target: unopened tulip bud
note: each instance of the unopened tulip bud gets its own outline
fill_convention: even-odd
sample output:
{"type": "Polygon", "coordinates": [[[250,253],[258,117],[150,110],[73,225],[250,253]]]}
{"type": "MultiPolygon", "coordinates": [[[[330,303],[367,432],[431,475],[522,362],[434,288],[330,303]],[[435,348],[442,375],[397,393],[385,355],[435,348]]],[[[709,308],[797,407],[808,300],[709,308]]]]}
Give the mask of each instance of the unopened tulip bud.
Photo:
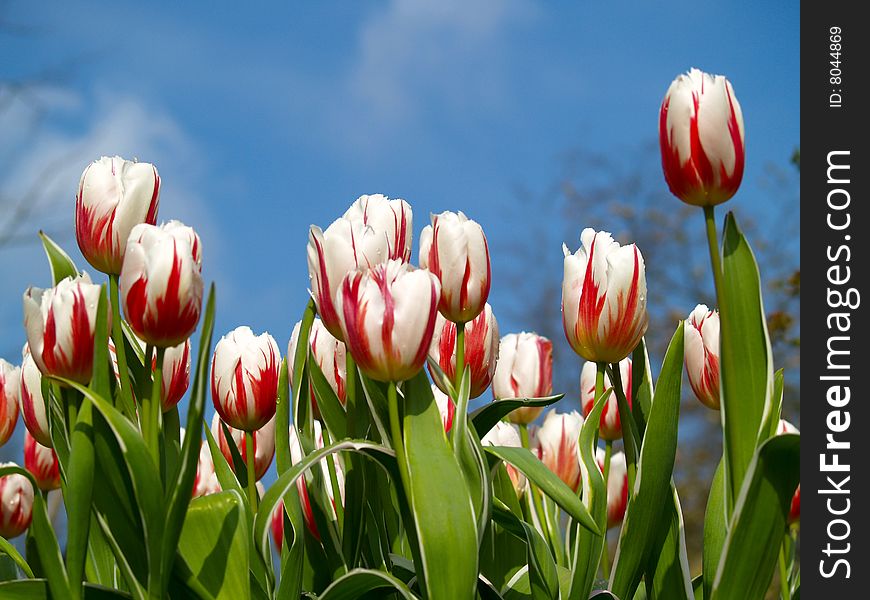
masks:
{"type": "MultiPolygon", "coordinates": [[[[622,438],[622,431],[618,408],[618,398],[614,389],[610,395],[601,414],[599,433],[599,438],[612,441],[622,438]]],[[[587,361],[581,371],[580,383],[582,408],[584,416],[588,415],[594,406],[595,396],[595,388],[597,369],[596,363],[587,361]]],[[[631,359],[627,358],[619,362],[620,374],[624,395],[630,408],[632,405],[632,364],[631,359]]],[[[613,387],[608,374],[604,374],[604,390],[613,387]]]]}
{"type": "MultiPolygon", "coordinates": [[[[163,413],[177,405],[190,385],[191,355],[190,340],[185,340],[182,344],[166,349],[164,356],[161,393],[163,413]]],[[[152,364],[152,368],[156,368],[156,355],[152,364]]]]}
{"type": "Polygon", "coordinates": [[[340,322],[340,308],[335,302],[336,294],[346,274],[352,270],[368,268],[392,260],[408,262],[410,258],[412,234],[412,210],[406,201],[376,194],[362,196],[355,201],[342,217],[333,222],[325,231],[314,225],[310,228],[307,252],[311,292],[317,306],[318,314],[329,331],[338,339],[344,340],[340,322]]]}
{"type": "MultiPolygon", "coordinates": [[[[255,477],[257,481],[263,477],[271,464],[275,453],[275,419],[273,418],[261,428],[253,432],[254,465],[255,477]]],[[[216,413],[211,426],[212,434],[218,442],[221,451],[231,468],[235,468],[231,450],[220,423],[220,417],[216,413]]],[[[227,427],[243,461],[247,466],[247,447],[245,437],[245,432],[227,425],[227,427]]]]}
{"type": "Polygon", "coordinates": [[[24,295],[24,323],[30,350],[40,370],[47,375],[66,378],[86,385],[91,380],[97,307],[101,291],[100,286],[91,283],[89,276],[83,273],[75,278],[68,277],[49,289],[28,288],[24,295]]]}
{"type": "Polygon", "coordinates": [[[449,433],[452,428],[455,415],[455,404],[447,395],[439,389],[436,385],[432,384],[432,392],[440,414],[445,433],[449,433]]]}
{"type": "Polygon", "coordinates": [[[634,244],[621,246],[606,232],[596,232],[588,227],[581,234],[582,246],[572,255],[564,244],[564,274],[562,288],[562,311],[564,331],[569,342],[576,353],[588,361],[615,363],[630,355],[646,331],[648,323],[645,270],[642,255],[634,244]]]}
{"type": "Polygon", "coordinates": [[[20,382],[21,378],[20,368],[12,365],[3,359],[0,359],[0,446],[4,445],[11,437],[16,426],[19,412],[20,382]]]}
{"type": "MultiPolygon", "coordinates": [[[[611,457],[607,481],[607,528],[609,529],[620,524],[623,520],[626,511],[628,499],[628,483],[626,459],[622,451],[614,453],[611,457]]],[[[596,461],[602,473],[604,469],[605,454],[603,449],[597,447],[596,456],[596,461]]]]}
{"type": "Polygon", "coordinates": [[[128,161],[116,156],[111,158],[105,156],[87,166],[82,174],[76,199],[75,221],[77,242],[84,257],[93,267],[102,272],[116,275],[121,272],[127,239],[135,226],[142,223],[155,225],[159,200],[160,178],[153,164],[128,161]]]}
{"type": "MultiPolygon", "coordinates": [[[[517,448],[522,447],[521,440],[517,426],[500,421],[481,439],[481,445],[513,447],[517,448]]],[[[506,470],[513,486],[518,496],[522,495],[526,487],[526,477],[512,465],[506,462],[506,470]]]]}
{"type": "Polygon", "coordinates": [[[52,443],[46,411],[46,407],[42,392],[42,375],[26,345],[22,361],[20,385],[20,412],[26,428],[40,444],[51,447],[52,443]]]}
{"type": "Polygon", "coordinates": [[[548,412],[542,425],[535,433],[534,445],[541,461],[567,485],[574,491],[578,489],[580,481],[579,436],[584,419],[578,412],[558,413],[553,409],[548,412]]]}
{"type": "Polygon", "coordinates": [[[482,311],[489,295],[491,275],[490,260],[486,237],[480,225],[462,213],[444,212],[438,215],[431,215],[431,225],[425,227],[421,233],[419,262],[421,267],[429,269],[440,281],[442,290],[439,306],[440,313],[448,320],[457,323],[469,322],[482,311]]]}
{"type": "Polygon", "coordinates": [[[59,466],[56,454],[52,448],[44,446],[34,439],[30,433],[26,431],[24,445],[24,466],[35,478],[38,486],[43,492],[59,488],[61,484],[59,466]]]}
{"type": "MultiPolygon", "coordinates": [[[[16,473],[0,477],[0,535],[8,540],[24,533],[30,525],[32,517],[32,509],[34,498],[34,490],[29,480],[23,475],[16,473]]],[[[18,466],[13,463],[2,463],[0,466],[18,466]]]]}
{"type": "MultiPolygon", "coordinates": [[[[498,360],[492,383],[493,396],[496,400],[516,398],[535,398],[549,396],[552,392],[552,342],[546,338],[533,333],[524,332],[519,334],[509,334],[501,338],[498,353],[498,360]]],[[[510,421],[517,424],[528,424],[535,420],[542,411],[544,407],[524,407],[512,411],[508,416],[510,421]]]]}
{"type": "Polygon", "coordinates": [[[711,75],[692,68],[689,73],[677,77],[667,91],[660,110],[659,133],[664,176],[672,193],[686,203],[698,206],[712,206],[725,202],[735,194],[742,180],[745,154],[743,115],[730,83],[723,75],[711,75]]]}
{"type": "Polygon", "coordinates": [[[684,324],[684,350],[686,370],[690,384],[695,395],[705,406],[716,410],[720,409],[720,377],[719,356],[720,324],[718,311],[708,309],[706,305],[698,304],[684,324]]]}
{"type": "MultiPolygon", "coordinates": [[[[465,325],[464,362],[470,373],[470,398],[477,398],[489,387],[494,376],[499,352],[499,337],[498,324],[489,304],[486,304],[483,311],[475,318],[465,325]]],[[[457,327],[455,323],[446,319],[439,313],[436,323],[434,336],[429,351],[429,358],[437,364],[450,381],[454,381],[456,377],[456,347],[457,327]]],[[[438,378],[433,377],[437,385],[444,385],[438,378]]],[[[447,390],[441,390],[447,394],[447,390]]]]}
{"type": "MultiPolygon", "coordinates": [[[[312,323],[309,335],[309,348],[321,371],[342,405],[346,403],[346,349],[345,344],[333,336],[318,317],[312,323]]],[[[287,351],[290,383],[292,386],[293,368],[293,361],[295,357],[301,322],[297,322],[292,332],[287,351]]],[[[314,392],[314,387],[309,378],[310,395],[314,418],[320,419],[320,413],[314,392]]]]}
{"type": "Polygon", "coordinates": [[[423,367],[434,332],[440,288],[437,278],[427,270],[417,269],[399,261],[393,260],[366,270],[359,270],[349,273],[344,279],[336,297],[341,314],[341,325],[347,347],[361,370],[368,376],[379,381],[396,382],[410,379],[423,367]]]}
{"type": "Polygon", "coordinates": [[[201,259],[199,238],[192,229],[177,222],[169,222],[158,227],[144,224],[135,226],[128,240],[120,281],[121,301],[128,321],[135,334],[149,344],[164,348],[180,345],[193,333],[198,323],[202,305],[203,283],[201,272],[201,259]]]}
{"type": "MultiPolygon", "coordinates": [[[[800,521],[800,484],[799,484],[792,499],[789,513],[787,520],[788,524],[796,523],[800,521]]],[[[796,434],[800,432],[793,424],[781,418],[778,430],[778,434],[794,433],[796,434]]]]}
{"type": "Polygon", "coordinates": [[[222,419],[232,427],[246,431],[257,431],[274,416],[276,409],[279,375],[281,360],[279,349],[274,339],[267,332],[256,337],[249,327],[242,325],[220,339],[215,349],[212,364],[211,388],[213,402],[222,419]]]}

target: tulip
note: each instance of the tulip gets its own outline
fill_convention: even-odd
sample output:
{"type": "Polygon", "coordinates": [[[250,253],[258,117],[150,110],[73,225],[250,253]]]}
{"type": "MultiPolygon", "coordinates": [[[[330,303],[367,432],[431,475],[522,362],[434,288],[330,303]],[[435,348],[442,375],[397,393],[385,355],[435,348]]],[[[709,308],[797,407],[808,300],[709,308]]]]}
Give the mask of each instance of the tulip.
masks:
{"type": "Polygon", "coordinates": [[[86,385],[91,380],[97,307],[101,291],[100,286],[93,284],[87,274],[83,273],[75,278],[68,277],[49,289],[28,288],[23,297],[24,321],[30,350],[40,370],[47,375],[66,378],[86,385]]]}
{"type": "MultiPolygon", "coordinates": [[[[464,363],[470,372],[470,398],[477,398],[488,388],[493,379],[499,354],[499,338],[498,325],[489,304],[486,304],[483,311],[473,320],[465,325],[464,354],[464,363]]],[[[455,323],[446,319],[440,313],[436,319],[435,332],[429,351],[429,358],[436,363],[451,382],[456,380],[456,347],[457,327],[455,323]]],[[[442,387],[445,383],[433,375],[433,379],[445,394],[449,392],[442,387]]]]}
{"type": "Polygon", "coordinates": [[[692,68],[688,74],[678,76],[669,87],[661,106],[659,125],[660,143],[664,176],[672,193],[686,203],[698,206],[714,206],[730,199],[736,192],[742,180],[745,154],[743,115],[731,85],[725,77],[707,74],[692,68]]]}
{"type": "Polygon", "coordinates": [[[314,225],[310,228],[307,251],[309,275],[312,293],[318,312],[324,324],[333,336],[344,342],[340,321],[340,309],[335,302],[336,294],[345,275],[350,271],[372,267],[390,260],[410,261],[412,230],[412,210],[406,201],[378,195],[363,195],[355,201],[342,217],[333,222],[325,231],[314,225]]]}
{"type": "MultiPolygon", "coordinates": [[[[23,475],[16,473],[0,477],[0,535],[8,540],[16,537],[26,531],[31,522],[34,497],[34,490],[29,480],[23,475]]],[[[2,463],[0,467],[17,466],[13,463],[2,463]]]]}
{"type": "Polygon", "coordinates": [[[281,361],[280,352],[274,338],[266,332],[256,337],[249,327],[241,326],[224,336],[218,343],[215,349],[212,364],[211,391],[214,405],[223,420],[232,427],[250,432],[260,429],[274,416],[276,409],[279,373],[281,361]]]}
{"type": "Polygon", "coordinates": [[[535,448],[541,461],[567,485],[576,492],[580,482],[580,465],[578,439],[584,419],[578,412],[558,413],[554,409],[549,411],[542,426],[535,433],[535,448]]]}
{"type": "MultiPolygon", "coordinates": [[[[613,441],[622,438],[622,431],[618,408],[618,400],[614,389],[609,397],[602,412],[600,420],[599,435],[601,439],[613,441]]],[[[581,371],[580,383],[582,408],[584,416],[588,415],[595,403],[596,363],[587,361],[581,371]]],[[[619,362],[620,376],[625,397],[630,408],[632,404],[632,361],[627,358],[619,362]]],[[[613,386],[609,377],[605,372],[604,378],[605,390],[613,386]]]]}
{"type": "MultiPolygon", "coordinates": [[[[624,453],[620,451],[613,454],[611,458],[607,480],[607,528],[609,529],[621,523],[626,512],[628,497],[628,482],[626,460],[624,453]]],[[[601,448],[597,448],[596,455],[596,461],[602,474],[604,470],[605,452],[601,448]]]]}
{"type": "Polygon", "coordinates": [[[437,278],[428,271],[414,268],[396,259],[367,270],[359,270],[349,273],[343,281],[336,296],[337,304],[340,308],[340,321],[344,339],[359,368],[368,376],[379,381],[397,382],[410,379],[423,367],[434,331],[440,287],[437,278]]]}
{"type": "Polygon", "coordinates": [[[16,426],[19,412],[20,383],[21,375],[20,368],[12,365],[3,359],[0,359],[0,446],[4,445],[11,437],[16,426]]]}
{"type": "Polygon", "coordinates": [[[712,409],[718,410],[720,406],[719,340],[720,324],[718,311],[708,309],[706,305],[698,304],[686,321],[684,329],[685,365],[689,381],[695,395],[701,403],[712,409]]]}
{"type": "MultiPolygon", "coordinates": [[[[316,318],[312,323],[309,335],[309,345],[310,351],[327,381],[343,406],[346,401],[346,345],[331,334],[320,319],[316,318]]],[[[295,357],[301,322],[296,322],[288,346],[287,354],[289,365],[289,374],[292,386],[293,362],[295,357]]],[[[315,418],[320,419],[320,412],[317,404],[313,385],[309,379],[309,387],[312,410],[315,418]]]]}
{"type": "Polygon", "coordinates": [[[455,406],[453,400],[451,399],[435,385],[431,384],[432,392],[441,418],[445,433],[449,433],[452,428],[455,415],[455,406]]]}
{"type": "MultiPolygon", "coordinates": [[[[279,554],[282,550],[284,533],[284,523],[283,519],[284,515],[284,504],[282,499],[277,505],[273,511],[271,519],[271,529],[274,543],[279,554]]],[[[316,537],[319,540],[319,533],[316,537]]]]}
{"type": "MultiPolygon", "coordinates": [[[[792,499],[790,506],[789,514],[787,518],[787,523],[791,525],[800,521],[800,484],[799,484],[792,499]]],[[[799,430],[791,423],[781,418],[779,425],[778,434],[793,433],[798,434],[799,430]]]]}
{"type": "MultiPolygon", "coordinates": [[[[314,537],[320,541],[320,535],[316,525],[306,483],[314,480],[309,470],[304,476],[297,479],[297,489],[303,509],[305,523],[314,537]]],[[[291,425],[289,434],[291,461],[293,465],[298,464],[304,457],[298,434],[295,428],[291,425]]],[[[325,460],[320,460],[320,465],[322,477],[329,498],[333,505],[333,512],[335,503],[335,493],[331,485],[328,464],[325,460]]],[[[335,455],[334,463],[336,479],[339,490],[340,502],[344,505],[344,474],[339,457],[335,455]]],[[[323,429],[318,420],[313,422],[315,449],[320,449],[324,447],[323,429]]],[[[274,522],[277,517],[273,513],[273,534],[277,544],[279,544],[275,529],[278,525],[274,522]]],[[[283,518],[279,519],[281,538],[283,540],[283,518]]]]}
{"type": "MultiPolygon", "coordinates": [[[[521,398],[534,398],[547,396],[552,393],[552,341],[534,333],[523,333],[517,334],[509,334],[500,339],[497,364],[492,383],[493,395],[495,399],[521,398]]],[[[544,407],[524,407],[512,411],[508,416],[511,422],[525,425],[535,420],[542,411],[544,407]]]]}
{"type": "Polygon", "coordinates": [[[58,460],[54,450],[39,443],[30,433],[26,431],[24,445],[24,466],[34,477],[39,488],[44,491],[60,488],[61,482],[58,460]]]}
{"type": "MultiPolygon", "coordinates": [[[[167,348],[164,356],[162,380],[161,395],[163,413],[177,405],[190,385],[191,355],[190,340],[185,340],[181,345],[167,348]]],[[[156,369],[156,352],[152,360],[152,369],[156,369]]]]}
{"type": "Polygon", "coordinates": [[[596,232],[589,227],[581,233],[582,246],[572,255],[564,244],[564,275],[562,289],[562,311],[564,331],[574,351],[587,361],[615,363],[628,356],[639,343],[647,328],[646,283],[643,257],[635,245],[621,246],[606,232],[596,232]]]}
{"type": "MultiPolygon", "coordinates": [[[[516,425],[508,424],[500,420],[481,440],[482,445],[495,446],[518,447],[522,447],[520,435],[516,425]]],[[[506,471],[518,496],[522,495],[526,487],[526,481],[525,476],[512,465],[505,463],[506,471]]]]}
{"type": "Polygon", "coordinates": [[[489,294],[491,273],[489,252],[486,237],[480,225],[461,213],[444,212],[439,215],[431,215],[431,225],[424,227],[421,235],[419,260],[421,268],[428,268],[440,281],[442,291],[438,309],[446,319],[456,323],[465,323],[471,321],[483,310],[489,294]]]}
{"type": "MultiPolygon", "coordinates": [[[[220,483],[217,478],[209,446],[201,441],[196,473],[193,486],[192,497],[199,497],[216,493],[221,491],[220,483]]],[[[231,458],[229,461],[232,466],[231,458]]]]}
{"type": "Polygon", "coordinates": [[[127,240],[134,226],[143,223],[155,225],[159,201],[160,178],[153,164],[128,161],[116,156],[112,158],[103,157],[87,166],[82,174],[76,199],[75,220],[77,242],[84,257],[93,267],[102,272],[116,275],[121,272],[127,240]]]}
{"type": "Polygon", "coordinates": [[[163,348],[177,346],[186,340],[196,329],[202,306],[203,283],[201,273],[201,259],[199,238],[193,230],[177,222],[170,222],[159,227],[143,224],[135,226],[128,240],[120,281],[121,299],[128,322],[136,335],[149,344],[163,348]]]}
{"type": "MultiPolygon", "coordinates": [[[[275,452],[275,419],[273,418],[261,428],[253,432],[254,466],[255,480],[261,479],[271,465],[275,452]]],[[[234,471],[235,467],[230,447],[223,432],[219,415],[215,414],[211,427],[212,434],[218,442],[221,452],[234,471]]],[[[245,440],[245,431],[227,425],[234,443],[243,461],[249,465],[245,440]]]]}
{"type": "Polygon", "coordinates": [[[42,374],[27,346],[25,346],[20,377],[20,412],[26,428],[41,445],[53,447],[50,432],[45,403],[42,392],[42,374]]]}

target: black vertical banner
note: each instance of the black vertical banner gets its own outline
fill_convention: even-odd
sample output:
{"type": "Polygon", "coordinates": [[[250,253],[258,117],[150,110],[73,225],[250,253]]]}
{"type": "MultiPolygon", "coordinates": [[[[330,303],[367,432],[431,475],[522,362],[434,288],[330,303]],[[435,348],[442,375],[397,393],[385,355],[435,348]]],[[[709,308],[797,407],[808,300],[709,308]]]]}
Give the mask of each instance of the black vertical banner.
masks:
{"type": "Polygon", "coordinates": [[[866,205],[870,198],[870,145],[867,114],[870,109],[866,78],[870,64],[870,30],[859,12],[863,3],[814,1],[801,3],[801,175],[802,271],[807,283],[802,292],[801,357],[801,577],[803,598],[867,598],[870,576],[870,532],[867,527],[870,499],[870,434],[866,429],[870,415],[867,313],[870,308],[870,291],[868,287],[870,224],[866,205]]]}

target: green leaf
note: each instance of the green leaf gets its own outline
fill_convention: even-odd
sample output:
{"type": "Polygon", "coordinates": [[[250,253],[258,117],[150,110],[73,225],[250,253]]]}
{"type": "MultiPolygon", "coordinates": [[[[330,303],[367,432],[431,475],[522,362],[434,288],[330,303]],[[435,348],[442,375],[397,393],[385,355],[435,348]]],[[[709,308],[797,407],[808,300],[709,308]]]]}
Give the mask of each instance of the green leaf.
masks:
{"type": "Polygon", "coordinates": [[[689,600],[694,598],[686,548],[683,518],[678,494],[672,480],[671,485],[671,497],[666,503],[665,512],[658,528],[658,535],[654,546],[656,550],[652,552],[646,579],[650,597],[671,600],[689,600]]]}
{"type": "Polygon", "coordinates": [[[378,431],[380,439],[387,443],[389,442],[390,436],[388,431],[389,427],[388,406],[386,397],[380,383],[364,376],[360,376],[365,397],[370,411],[371,418],[378,431]]]}
{"type": "Polygon", "coordinates": [[[671,341],[663,362],[641,448],[634,488],[630,492],[628,508],[621,531],[609,587],[620,598],[632,597],[652,553],[657,531],[649,524],[660,523],[671,494],[671,477],[676,454],[683,360],[683,325],[681,321],[671,341]]]}
{"type": "Polygon", "coordinates": [[[346,437],[347,427],[347,416],[344,407],[323,373],[312,352],[308,352],[308,363],[309,379],[312,385],[320,413],[327,428],[335,439],[342,439],[346,437]]]}
{"type": "Polygon", "coordinates": [[[723,457],[719,462],[713,478],[706,506],[703,535],[703,598],[711,598],[713,584],[723,547],[727,530],[728,522],[725,503],[726,497],[726,476],[725,461],[723,457]]]}
{"type": "Polygon", "coordinates": [[[479,437],[484,437],[495,425],[500,420],[516,409],[524,407],[544,407],[553,404],[563,398],[564,393],[551,396],[539,398],[524,398],[496,400],[481,407],[471,413],[470,418],[479,437]]]}
{"type": "Polygon", "coordinates": [[[643,439],[652,404],[654,389],[652,378],[652,372],[645,340],[643,338],[632,354],[632,411],[639,436],[643,439]]]}
{"type": "Polygon", "coordinates": [[[276,449],[276,464],[278,475],[282,474],[293,465],[289,449],[290,405],[289,374],[287,356],[282,361],[279,373],[276,413],[275,435],[276,449]]]}
{"type": "MultiPolygon", "coordinates": [[[[466,411],[456,412],[451,432],[453,436],[454,454],[457,458],[471,496],[479,543],[481,542],[490,519],[492,485],[489,476],[489,468],[484,450],[476,431],[467,427],[468,416],[466,411]]],[[[470,370],[465,368],[460,388],[459,395],[457,399],[457,406],[467,406],[470,392],[470,370]]]]}
{"type": "Polygon", "coordinates": [[[723,422],[725,451],[729,485],[728,506],[732,506],[756,449],[757,442],[762,435],[762,426],[772,409],[773,377],[771,349],[762,299],[759,271],[751,248],[740,230],[732,213],[727,213],[725,220],[723,240],[722,283],[720,293],[720,313],[721,417],[723,422]]]}
{"type": "Polygon", "coordinates": [[[307,399],[302,401],[303,390],[308,394],[307,373],[307,357],[309,350],[309,335],[316,312],[316,307],[312,297],[306,306],[297,340],[296,353],[291,364],[292,370],[292,405],[294,412],[293,422],[299,427],[304,423],[310,422],[311,408],[307,399]]]}
{"type": "Polygon", "coordinates": [[[115,585],[115,576],[116,564],[114,556],[97,521],[96,516],[92,512],[88,538],[87,559],[85,566],[85,573],[88,581],[106,586],[115,585]]]}
{"type": "Polygon", "coordinates": [[[358,568],[350,571],[336,580],[319,596],[319,600],[355,600],[375,591],[379,592],[378,597],[387,596],[388,592],[397,594],[407,600],[417,599],[402,581],[386,572],[368,569],[358,568]]]}
{"type": "Polygon", "coordinates": [[[5,553],[29,579],[34,577],[33,572],[25,559],[12,544],[0,535],[0,552],[5,553]]]}
{"type": "Polygon", "coordinates": [[[25,580],[8,581],[0,583],[0,596],[5,600],[50,600],[47,582],[45,579],[25,580]]]}
{"type": "Polygon", "coordinates": [[[800,478],[800,436],[796,434],[782,434],[769,439],[756,452],[735,505],[713,586],[711,600],[725,600],[763,597],[773,576],[792,498],[800,478]]]}
{"type": "Polygon", "coordinates": [[[103,515],[96,513],[96,520],[107,544],[116,558],[116,564],[120,573],[125,580],[133,596],[137,600],[145,600],[146,593],[127,557],[124,550],[119,543],[103,515]]]}
{"type": "Polygon", "coordinates": [[[525,542],[527,546],[528,579],[531,593],[533,598],[551,598],[555,599],[559,597],[559,583],[557,567],[549,545],[533,526],[519,519],[498,501],[493,509],[493,521],[510,533],[525,542]]]}
{"type": "Polygon", "coordinates": [[[79,273],[74,263],[67,253],[43,231],[38,232],[51,269],[53,285],[57,285],[59,282],[68,277],[75,278],[79,273]]]}

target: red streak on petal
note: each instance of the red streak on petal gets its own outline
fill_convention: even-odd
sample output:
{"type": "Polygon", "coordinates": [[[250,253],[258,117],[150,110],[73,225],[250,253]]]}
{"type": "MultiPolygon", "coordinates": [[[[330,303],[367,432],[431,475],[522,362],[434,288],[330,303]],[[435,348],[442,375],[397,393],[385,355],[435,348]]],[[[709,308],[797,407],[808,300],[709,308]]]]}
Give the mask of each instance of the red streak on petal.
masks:
{"type": "Polygon", "coordinates": [[[549,339],[538,336],[536,340],[539,356],[539,362],[538,385],[535,392],[536,397],[543,397],[552,394],[552,364],[553,360],[552,353],[552,343],[549,339]]]}

